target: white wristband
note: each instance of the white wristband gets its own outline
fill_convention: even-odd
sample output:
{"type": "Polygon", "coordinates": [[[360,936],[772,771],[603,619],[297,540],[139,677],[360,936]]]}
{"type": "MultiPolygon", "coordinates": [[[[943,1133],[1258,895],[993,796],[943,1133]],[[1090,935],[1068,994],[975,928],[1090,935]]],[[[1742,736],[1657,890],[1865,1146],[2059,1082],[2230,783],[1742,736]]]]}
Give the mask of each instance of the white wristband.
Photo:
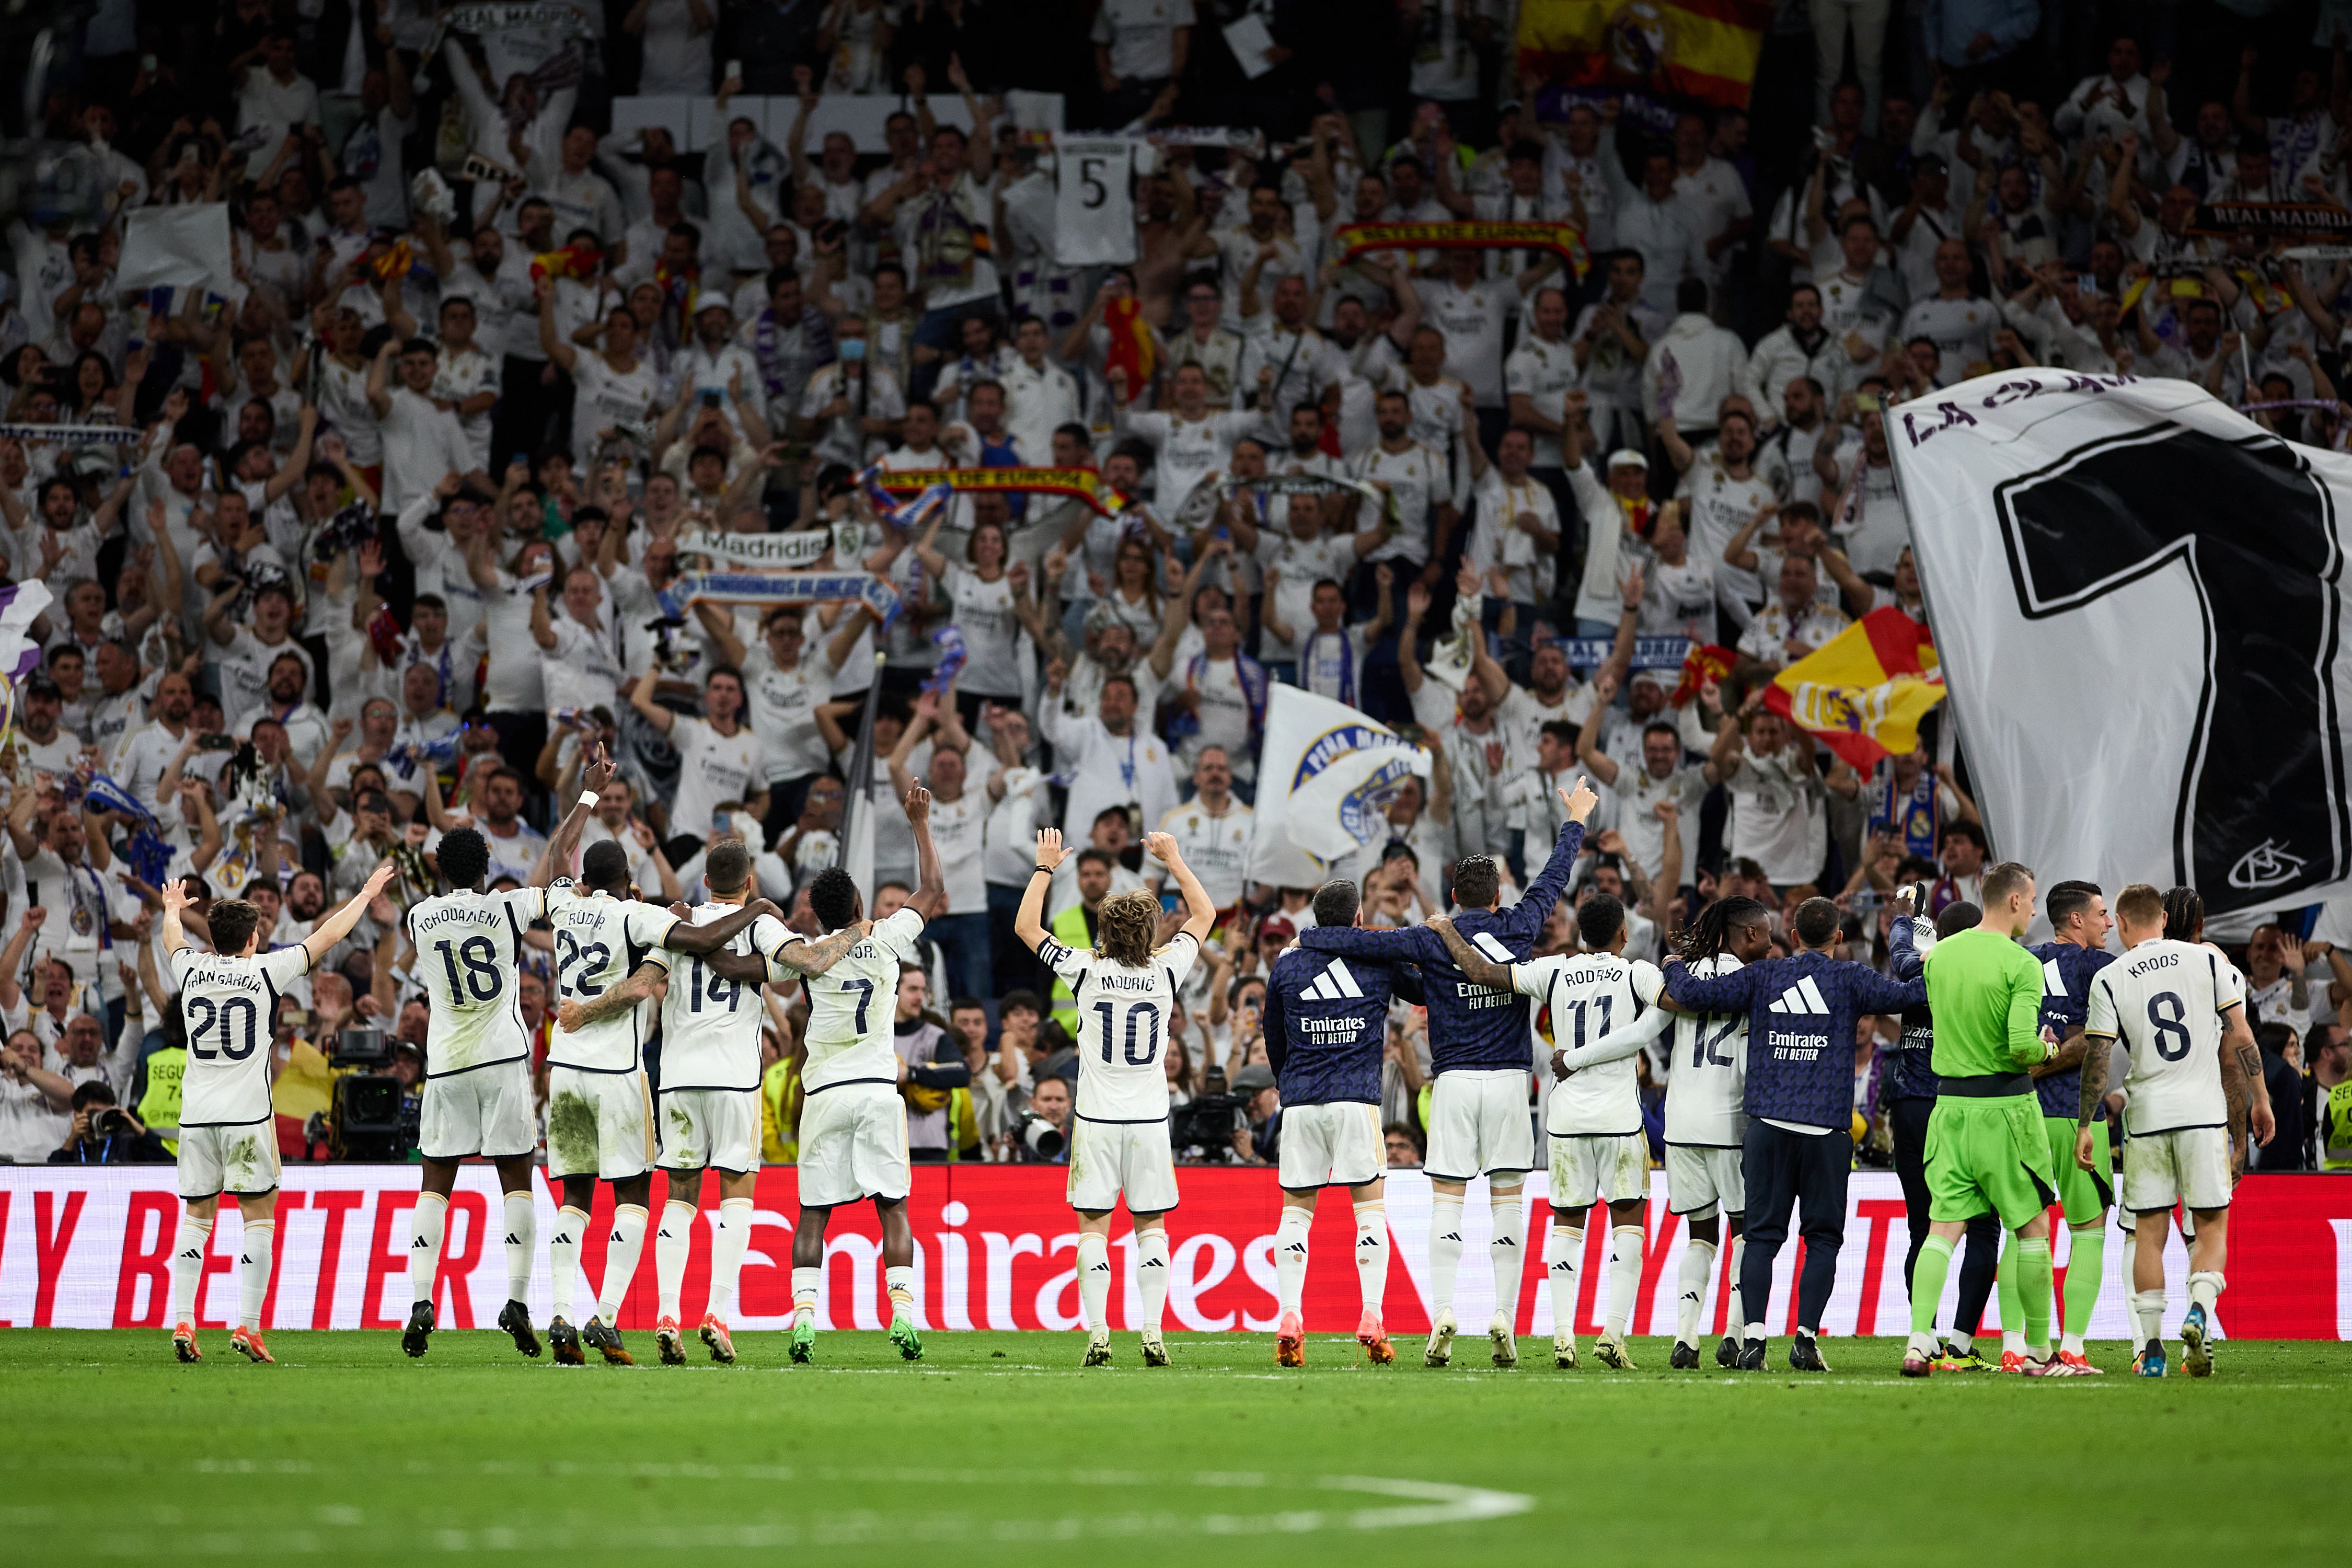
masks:
{"type": "Polygon", "coordinates": [[[598,804],[600,797],[596,792],[583,792],[578,800],[577,804],[583,806],[593,807],[598,804]]]}

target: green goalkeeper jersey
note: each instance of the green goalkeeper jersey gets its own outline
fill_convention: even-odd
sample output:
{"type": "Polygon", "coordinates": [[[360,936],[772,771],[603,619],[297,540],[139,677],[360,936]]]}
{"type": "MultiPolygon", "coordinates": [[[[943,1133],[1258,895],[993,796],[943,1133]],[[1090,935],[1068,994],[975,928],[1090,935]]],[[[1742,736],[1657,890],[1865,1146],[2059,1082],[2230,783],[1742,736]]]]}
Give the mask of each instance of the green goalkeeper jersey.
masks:
{"type": "Polygon", "coordinates": [[[2042,993],[2042,971],[2028,951],[2011,939],[1974,928],[1938,942],[1925,959],[1925,976],[1934,1028],[1933,1069],[1940,1079],[2019,1073],[2042,1059],[2045,1051],[2037,1029],[2042,993]]]}

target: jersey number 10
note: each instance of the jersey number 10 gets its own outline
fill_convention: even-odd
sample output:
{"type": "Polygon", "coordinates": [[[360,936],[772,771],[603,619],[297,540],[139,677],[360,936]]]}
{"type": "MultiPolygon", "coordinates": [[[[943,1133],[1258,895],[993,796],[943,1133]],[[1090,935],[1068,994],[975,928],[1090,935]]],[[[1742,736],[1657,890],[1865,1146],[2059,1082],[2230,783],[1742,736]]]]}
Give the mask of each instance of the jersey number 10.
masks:
{"type": "MultiPolygon", "coordinates": [[[[1160,1047],[1160,1024],[1159,1008],[1147,1004],[1130,1005],[1127,1010],[1123,1056],[1127,1066],[1148,1067],[1157,1060],[1160,1047]],[[1139,1053],[1139,1034],[1147,1036],[1139,1053]]],[[[1107,1064],[1113,1063],[1114,1004],[1104,1000],[1094,1005],[1100,1022],[1102,1060],[1107,1064]]]]}

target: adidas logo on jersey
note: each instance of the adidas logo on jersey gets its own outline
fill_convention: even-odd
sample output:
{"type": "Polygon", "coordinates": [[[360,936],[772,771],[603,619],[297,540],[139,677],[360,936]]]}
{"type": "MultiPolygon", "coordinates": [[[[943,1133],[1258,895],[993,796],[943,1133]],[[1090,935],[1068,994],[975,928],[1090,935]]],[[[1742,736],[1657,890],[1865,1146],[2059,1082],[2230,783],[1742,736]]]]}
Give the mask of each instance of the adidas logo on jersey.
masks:
{"type": "Polygon", "coordinates": [[[1302,989],[1298,995],[1301,1001],[1360,998],[1364,994],[1343,959],[1335,959],[1317,979],[1302,989]]]}
{"type": "Polygon", "coordinates": [[[1832,1010],[1819,991],[1812,976],[1807,975],[1787,989],[1768,1006],[1768,1012],[1778,1014],[1827,1014],[1832,1010]]]}

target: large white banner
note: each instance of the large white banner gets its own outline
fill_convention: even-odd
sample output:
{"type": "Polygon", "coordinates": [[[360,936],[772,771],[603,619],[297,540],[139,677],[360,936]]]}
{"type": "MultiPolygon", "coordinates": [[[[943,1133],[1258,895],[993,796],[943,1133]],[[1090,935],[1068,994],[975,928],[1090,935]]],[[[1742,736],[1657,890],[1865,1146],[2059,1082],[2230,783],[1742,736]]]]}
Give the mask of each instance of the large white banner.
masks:
{"type": "Polygon", "coordinates": [[[1429,776],[1430,756],[1353,708],[1283,683],[1270,687],[1247,874],[1252,879],[1276,886],[1313,887],[1328,879],[1334,863],[1387,832],[1382,812],[1390,795],[1406,776],[1429,776]]]}
{"type": "Polygon", "coordinates": [[[2044,886],[2062,879],[2196,886],[2214,915],[2299,907],[2352,889],[2352,805],[2347,805],[2344,719],[2352,677],[2341,626],[2346,502],[2352,500],[2352,458],[2284,442],[2188,382],[2032,370],[1986,376],[1887,412],[1885,423],[1945,679],[1996,854],[2033,866],[2044,886]]]}

